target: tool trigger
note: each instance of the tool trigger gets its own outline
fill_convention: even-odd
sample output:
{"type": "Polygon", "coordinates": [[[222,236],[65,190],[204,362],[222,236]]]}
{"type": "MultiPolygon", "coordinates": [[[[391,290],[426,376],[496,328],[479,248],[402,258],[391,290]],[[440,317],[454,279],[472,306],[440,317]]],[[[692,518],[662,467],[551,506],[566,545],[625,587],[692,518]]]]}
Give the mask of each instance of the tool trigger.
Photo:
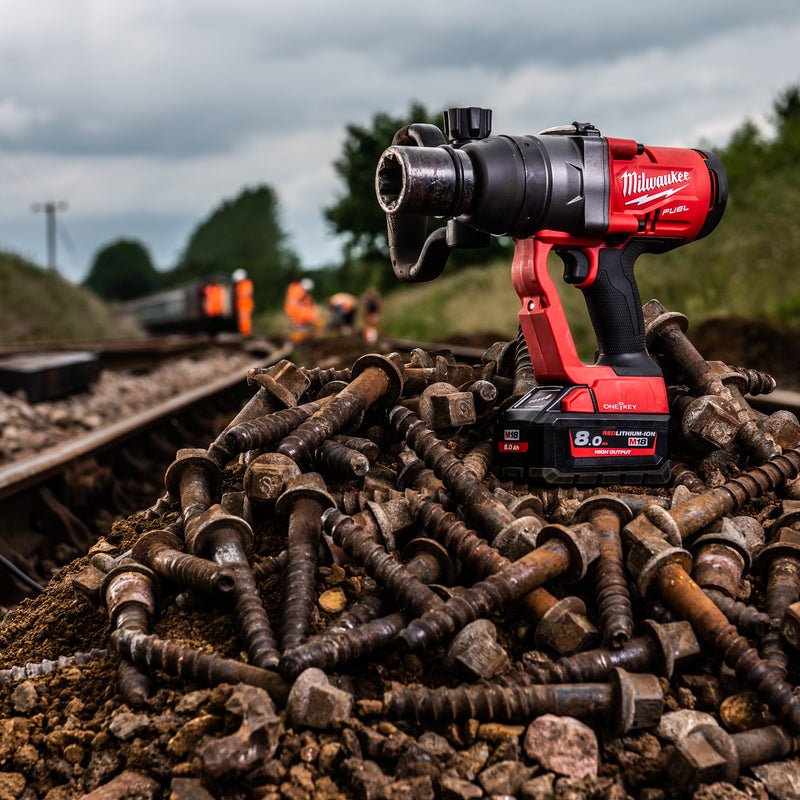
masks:
{"type": "Polygon", "coordinates": [[[567,283],[572,284],[579,284],[584,282],[588,279],[590,271],[590,261],[587,255],[583,250],[575,249],[561,249],[556,251],[563,262],[564,266],[563,280],[567,283]]]}

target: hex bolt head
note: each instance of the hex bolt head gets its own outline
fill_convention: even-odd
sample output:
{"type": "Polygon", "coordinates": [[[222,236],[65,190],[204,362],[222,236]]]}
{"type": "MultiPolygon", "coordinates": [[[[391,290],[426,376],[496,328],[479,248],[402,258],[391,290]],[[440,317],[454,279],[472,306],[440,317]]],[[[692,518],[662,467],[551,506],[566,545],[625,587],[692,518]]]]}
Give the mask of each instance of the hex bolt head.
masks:
{"type": "Polygon", "coordinates": [[[684,412],[681,423],[683,433],[689,443],[704,450],[715,449],[724,449],[730,446],[735,440],[741,425],[730,403],[723,398],[711,395],[704,395],[691,402],[684,412]]]}
{"type": "Polygon", "coordinates": [[[438,431],[442,430],[453,429],[472,424],[476,421],[476,415],[474,397],[470,392],[460,392],[450,383],[439,382],[430,385],[422,392],[419,401],[418,415],[429,429],[438,431]]]}
{"type": "Polygon", "coordinates": [[[243,483],[244,490],[248,500],[254,503],[267,505],[275,502],[284,490],[287,483],[290,479],[300,475],[301,471],[296,462],[288,456],[273,452],[258,456],[249,464],[245,472],[243,483]]]}
{"type": "Polygon", "coordinates": [[[615,668],[610,672],[609,681],[614,689],[617,700],[617,710],[616,731],[620,734],[633,730],[655,727],[660,721],[664,705],[664,697],[659,679],[654,674],[644,673],[630,673],[620,668],[615,668]]]}
{"type": "Polygon", "coordinates": [[[599,630],[587,619],[585,603],[576,597],[566,597],[545,612],[536,628],[534,635],[534,643],[537,648],[549,648],[563,656],[581,652],[594,646],[600,638],[599,630]]]}
{"type": "Polygon", "coordinates": [[[247,378],[249,384],[255,384],[264,389],[283,407],[296,407],[299,398],[306,390],[311,382],[301,369],[291,362],[284,359],[263,372],[256,369],[249,372],[247,378]]]}

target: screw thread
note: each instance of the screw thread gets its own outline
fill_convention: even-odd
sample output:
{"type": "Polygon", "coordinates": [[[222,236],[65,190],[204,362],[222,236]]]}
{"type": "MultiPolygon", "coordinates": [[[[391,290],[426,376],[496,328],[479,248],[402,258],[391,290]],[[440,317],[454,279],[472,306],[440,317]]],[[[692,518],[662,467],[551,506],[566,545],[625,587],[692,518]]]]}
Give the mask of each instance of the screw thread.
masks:
{"type": "Polygon", "coordinates": [[[111,644],[119,655],[140,666],[153,670],[159,669],[173,675],[205,685],[242,682],[265,689],[276,702],[284,703],[289,690],[283,680],[276,673],[237,661],[206,652],[180,643],[135,631],[123,629],[114,631],[111,635],[111,644]]]}
{"type": "Polygon", "coordinates": [[[244,421],[230,428],[220,436],[216,444],[217,449],[223,452],[225,461],[240,453],[264,448],[270,444],[283,438],[323,407],[322,403],[310,402],[300,406],[278,410],[265,416],[244,421]]]}
{"type": "Polygon", "coordinates": [[[416,613],[422,613],[440,603],[440,598],[426,585],[412,574],[405,566],[401,564],[379,544],[365,534],[363,529],[350,517],[346,516],[334,508],[329,508],[323,515],[323,523],[327,532],[331,535],[335,543],[364,568],[367,573],[381,583],[397,600],[399,605],[408,607],[416,613]]]}
{"type": "Polygon", "coordinates": [[[613,692],[608,684],[540,685],[521,686],[484,683],[448,688],[405,687],[391,693],[384,700],[384,712],[389,716],[419,721],[426,719],[441,723],[476,719],[484,721],[494,720],[507,722],[523,719],[527,720],[548,713],[573,716],[587,716],[602,715],[610,709],[613,692]]]}
{"type": "Polygon", "coordinates": [[[300,497],[295,503],[288,523],[287,547],[289,558],[285,573],[281,633],[281,644],[284,650],[292,649],[303,643],[307,638],[315,605],[315,583],[318,551],[321,529],[319,518],[322,508],[321,504],[312,499],[300,497]]]}
{"type": "Polygon", "coordinates": [[[769,616],[753,606],[733,599],[717,589],[703,589],[708,596],[734,626],[744,635],[749,638],[762,639],[768,632],[771,624],[769,616]]]}
{"type": "Polygon", "coordinates": [[[150,560],[150,565],[155,572],[185,588],[191,588],[210,593],[228,594],[234,587],[234,575],[232,571],[213,562],[180,551],[168,549],[162,549],[153,554],[150,560]]]}
{"type": "Polygon", "coordinates": [[[253,574],[246,562],[232,566],[235,574],[235,586],[234,593],[235,601],[234,612],[239,630],[244,640],[250,661],[253,665],[265,669],[272,669],[277,665],[280,655],[270,622],[258,592],[253,574]]]}
{"type": "Polygon", "coordinates": [[[309,640],[303,644],[283,654],[278,665],[279,672],[288,679],[294,679],[307,668],[316,667],[325,670],[365,657],[393,644],[397,634],[407,623],[410,617],[404,612],[396,612],[381,618],[372,620],[346,631],[337,634],[325,635],[309,640]]]}
{"type": "Polygon", "coordinates": [[[623,561],[622,547],[618,530],[600,528],[596,530],[600,547],[600,551],[595,568],[595,585],[600,625],[603,635],[604,644],[615,649],[621,647],[630,640],[634,626],[633,613],[623,561]]]}

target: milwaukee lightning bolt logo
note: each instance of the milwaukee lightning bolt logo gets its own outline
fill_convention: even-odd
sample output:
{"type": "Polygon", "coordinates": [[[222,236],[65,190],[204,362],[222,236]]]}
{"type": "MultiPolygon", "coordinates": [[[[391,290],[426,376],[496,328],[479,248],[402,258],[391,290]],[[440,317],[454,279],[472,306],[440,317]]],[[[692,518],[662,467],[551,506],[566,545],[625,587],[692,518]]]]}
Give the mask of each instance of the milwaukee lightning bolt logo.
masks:
{"type": "Polygon", "coordinates": [[[661,173],[648,175],[641,171],[633,170],[628,170],[619,176],[622,182],[622,196],[632,198],[625,201],[625,205],[632,205],[641,206],[663,198],[668,198],[686,188],[691,183],[691,175],[690,171],[673,170],[661,173]]]}

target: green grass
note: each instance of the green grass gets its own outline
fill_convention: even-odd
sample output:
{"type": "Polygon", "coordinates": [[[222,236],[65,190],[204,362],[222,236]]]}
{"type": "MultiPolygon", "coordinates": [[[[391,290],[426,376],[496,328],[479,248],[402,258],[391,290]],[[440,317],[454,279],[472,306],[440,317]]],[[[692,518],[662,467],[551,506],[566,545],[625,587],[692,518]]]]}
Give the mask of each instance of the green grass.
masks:
{"type": "Polygon", "coordinates": [[[0,345],[6,345],[66,341],[86,341],[96,339],[123,338],[142,335],[133,321],[120,317],[114,309],[83,288],[74,286],[55,273],[43,270],[13,255],[0,254],[0,345]]]}

